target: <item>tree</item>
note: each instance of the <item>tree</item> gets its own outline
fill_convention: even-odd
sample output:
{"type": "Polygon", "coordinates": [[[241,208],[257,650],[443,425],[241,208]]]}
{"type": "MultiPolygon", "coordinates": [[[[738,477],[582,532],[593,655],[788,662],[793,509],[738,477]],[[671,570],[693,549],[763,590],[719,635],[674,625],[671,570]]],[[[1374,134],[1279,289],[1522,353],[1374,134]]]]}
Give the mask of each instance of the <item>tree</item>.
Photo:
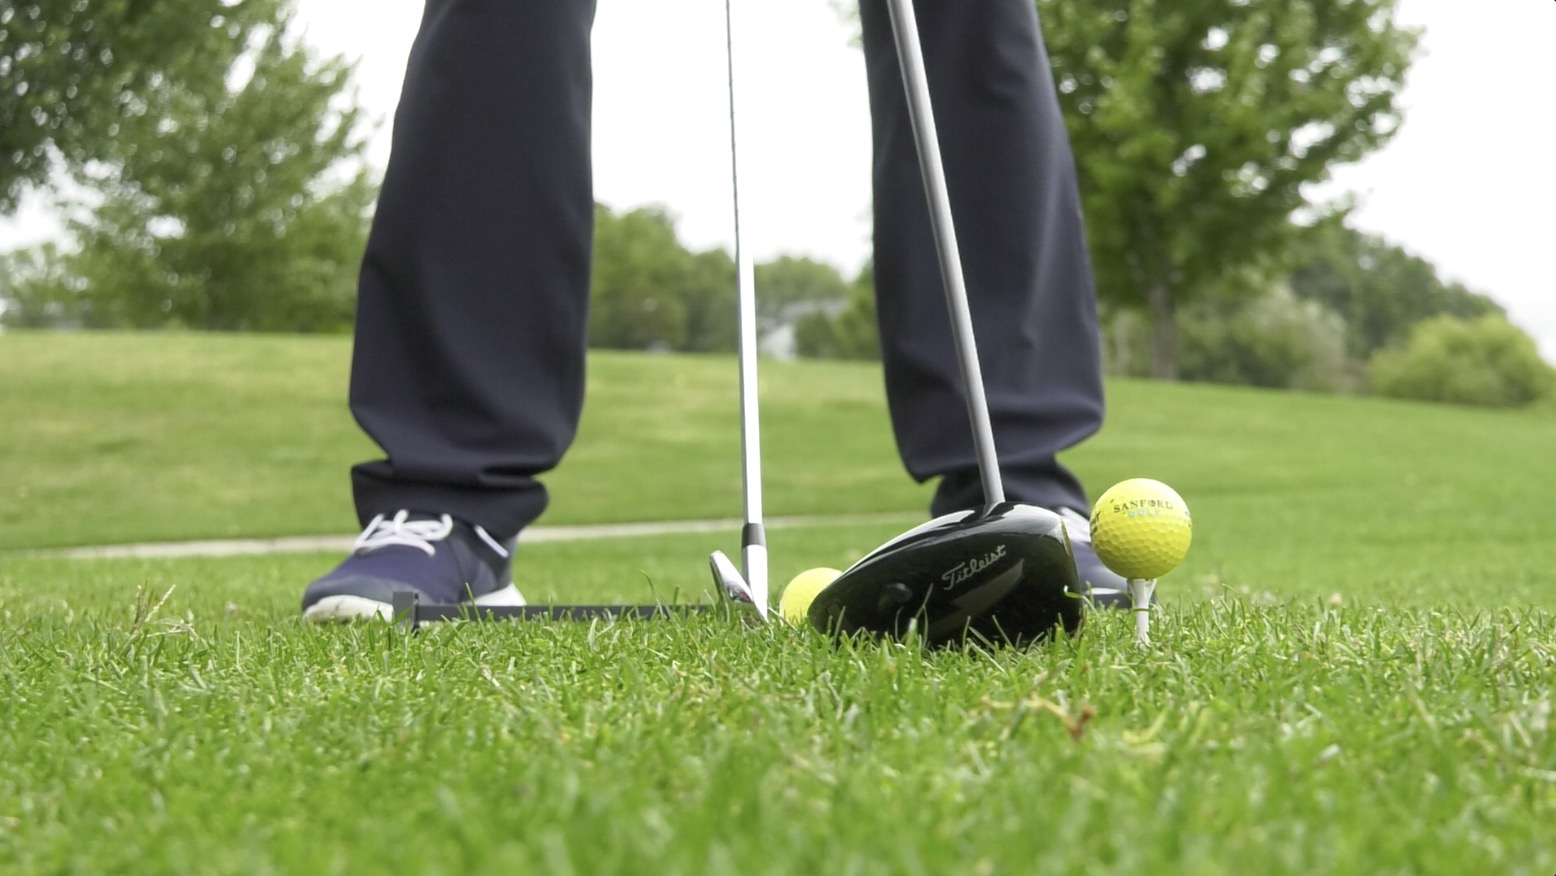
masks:
{"type": "Polygon", "coordinates": [[[57,244],[50,242],[33,248],[0,254],[0,325],[29,328],[53,327],[96,328],[92,321],[92,313],[82,300],[79,280],[71,272],[66,254],[61,252],[57,244]]]}
{"type": "Polygon", "coordinates": [[[1556,370],[1542,359],[1534,342],[1527,334],[1495,313],[1468,320],[1442,315],[1417,323],[1411,328],[1407,342],[1380,350],[1369,363],[1375,393],[1388,397],[1497,407],[1526,405],[1552,397],[1556,390],[1556,370]]]}
{"type": "Polygon", "coordinates": [[[1417,37],[1393,23],[1394,0],[1101,0],[1085,3],[1038,0],[1060,101],[1075,150],[1100,296],[1116,304],[1147,308],[1152,322],[1152,374],[1162,379],[1176,376],[1175,307],[1278,252],[1288,241],[1294,213],[1325,208],[1306,201],[1303,187],[1326,179],[1332,165],[1355,161],[1386,142],[1400,123],[1395,104],[1417,37]]]}
{"type": "Polygon", "coordinates": [[[1403,342],[1413,324],[1441,314],[1468,320],[1488,314],[1505,316],[1503,309],[1493,301],[1456,283],[1444,283],[1432,264],[1376,236],[1365,234],[1336,222],[1324,223],[1305,232],[1295,249],[1289,285],[1297,297],[1319,303],[1339,314],[1345,322],[1345,338],[1348,354],[1363,361],[1382,347],[1403,342]]]}
{"type": "Polygon", "coordinates": [[[662,207],[641,207],[618,216],[602,204],[596,206],[589,339],[591,346],[609,349],[646,349],[673,350],[682,348],[686,333],[685,307],[680,295],[690,255],[677,238],[673,221],[662,207]]]}
{"type": "Polygon", "coordinates": [[[141,84],[118,121],[112,142],[99,147],[100,158],[77,172],[91,200],[76,203],[69,226],[81,248],[66,259],[71,281],[55,288],[84,324],[147,328],[171,326],[218,330],[310,331],[344,329],[352,319],[355,277],[375,188],[362,159],[357,106],[339,100],[352,68],[338,58],[319,62],[306,47],[287,37],[287,19],[251,32],[253,44],[233,41],[179,78],[160,76],[141,84]]]}
{"type": "MultiPolygon", "coordinates": [[[[729,253],[719,248],[693,253],[679,241],[673,218],[660,206],[641,207],[619,214],[603,205],[596,205],[591,297],[590,345],[599,348],[731,352],[738,348],[738,311],[736,267],[729,253]]],[[[767,330],[779,324],[793,305],[821,298],[841,303],[849,289],[832,267],[809,259],[782,256],[774,261],[755,265],[759,333],[763,328],[762,313],[768,316],[767,330]]]]}
{"type": "Polygon", "coordinates": [[[849,298],[850,286],[832,265],[809,258],[784,255],[770,262],[756,265],[754,269],[757,298],[757,327],[759,335],[764,336],[797,319],[804,312],[814,312],[819,305],[840,304],[849,298]]]}
{"type": "Polygon", "coordinates": [[[712,249],[692,256],[681,291],[686,323],[685,337],[682,349],[689,352],[732,352],[738,349],[738,300],[736,266],[728,252],[722,249],[712,249]]]}
{"type": "Polygon", "coordinates": [[[0,214],[10,214],[25,187],[45,182],[58,156],[76,167],[103,156],[104,148],[113,144],[123,112],[135,104],[138,91],[149,83],[181,78],[245,34],[254,24],[273,20],[282,0],[15,0],[0,5],[0,214]]]}
{"type": "Polygon", "coordinates": [[[1179,339],[1180,375],[1184,380],[1328,392],[1346,387],[1347,372],[1342,319],[1319,302],[1299,300],[1286,289],[1281,286],[1257,298],[1203,299],[1182,309],[1179,339]]]}
{"type": "Polygon", "coordinates": [[[802,316],[795,326],[796,353],[802,357],[871,360],[878,361],[881,356],[874,293],[873,265],[867,265],[850,285],[846,306],[833,316],[823,310],[802,316]]]}

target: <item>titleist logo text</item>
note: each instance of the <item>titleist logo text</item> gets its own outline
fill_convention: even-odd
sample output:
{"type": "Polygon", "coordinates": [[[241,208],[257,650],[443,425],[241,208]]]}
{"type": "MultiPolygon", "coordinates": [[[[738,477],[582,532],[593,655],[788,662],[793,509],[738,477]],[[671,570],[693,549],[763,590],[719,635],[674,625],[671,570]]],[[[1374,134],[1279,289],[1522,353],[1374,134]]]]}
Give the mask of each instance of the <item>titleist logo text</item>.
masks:
{"type": "Polygon", "coordinates": [[[995,549],[982,557],[963,562],[943,573],[942,578],[948,589],[964,582],[1006,556],[1006,546],[1002,544],[995,549]]]}

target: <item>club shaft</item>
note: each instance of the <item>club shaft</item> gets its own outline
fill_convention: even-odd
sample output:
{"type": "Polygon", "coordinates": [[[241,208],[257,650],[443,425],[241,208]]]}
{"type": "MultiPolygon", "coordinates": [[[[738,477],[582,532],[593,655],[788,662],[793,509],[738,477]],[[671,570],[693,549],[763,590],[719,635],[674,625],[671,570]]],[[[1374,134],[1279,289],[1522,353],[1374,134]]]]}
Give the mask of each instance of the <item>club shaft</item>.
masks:
{"type": "Polygon", "coordinates": [[[1004,501],[1003,487],[955,231],[917,25],[911,0],[889,0],[890,15],[913,127],[956,348],[960,361],[965,395],[986,502],[991,505],[1004,501]]]}
{"type": "Polygon", "coordinates": [[[745,524],[742,534],[742,570],[749,585],[765,599],[766,591],[766,552],[763,511],[758,383],[758,347],[753,259],[742,241],[742,213],[737,123],[737,91],[734,52],[734,26],[731,0],[725,0],[725,11],[734,246],[737,278],[739,374],[743,487],[745,524]]]}

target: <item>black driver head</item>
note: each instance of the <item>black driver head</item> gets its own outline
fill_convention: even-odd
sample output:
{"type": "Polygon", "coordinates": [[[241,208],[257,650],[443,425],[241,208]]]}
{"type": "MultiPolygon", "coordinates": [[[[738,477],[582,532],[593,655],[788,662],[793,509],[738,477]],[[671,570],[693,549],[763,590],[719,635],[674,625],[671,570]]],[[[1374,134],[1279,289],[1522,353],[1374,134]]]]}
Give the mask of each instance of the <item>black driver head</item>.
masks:
{"type": "Polygon", "coordinates": [[[905,636],[915,619],[918,635],[932,648],[972,641],[1017,645],[1035,642],[1059,628],[1073,635],[1081,626],[1084,607],[1075,563],[1063,521],[1057,514],[1035,506],[1006,502],[980,512],[963,511],[936,518],[891,540],[850,567],[817,595],[807,614],[812,625],[826,633],[844,635],[864,633],[894,637],[905,636]]]}

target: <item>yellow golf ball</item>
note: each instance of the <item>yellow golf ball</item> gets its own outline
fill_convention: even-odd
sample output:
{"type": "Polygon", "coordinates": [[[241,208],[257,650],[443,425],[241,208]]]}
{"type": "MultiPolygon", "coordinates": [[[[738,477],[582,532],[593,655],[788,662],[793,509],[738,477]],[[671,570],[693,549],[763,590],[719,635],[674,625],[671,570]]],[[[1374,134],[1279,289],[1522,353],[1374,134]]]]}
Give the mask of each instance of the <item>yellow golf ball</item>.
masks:
{"type": "Polygon", "coordinates": [[[782,617],[791,623],[800,626],[808,624],[807,613],[816,596],[842,573],[838,570],[824,567],[808,569],[794,577],[786,586],[781,595],[779,610],[782,617]]]}
{"type": "Polygon", "coordinates": [[[1172,571],[1186,555],[1192,539],[1192,522],[1189,510],[1180,495],[1167,485],[1153,479],[1137,478],[1120,482],[1107,490],[1094,504],[1090,521],[1092,546],[1103,563],[1116,574],[1131,579],[1156,579],[1172,571]]]}

